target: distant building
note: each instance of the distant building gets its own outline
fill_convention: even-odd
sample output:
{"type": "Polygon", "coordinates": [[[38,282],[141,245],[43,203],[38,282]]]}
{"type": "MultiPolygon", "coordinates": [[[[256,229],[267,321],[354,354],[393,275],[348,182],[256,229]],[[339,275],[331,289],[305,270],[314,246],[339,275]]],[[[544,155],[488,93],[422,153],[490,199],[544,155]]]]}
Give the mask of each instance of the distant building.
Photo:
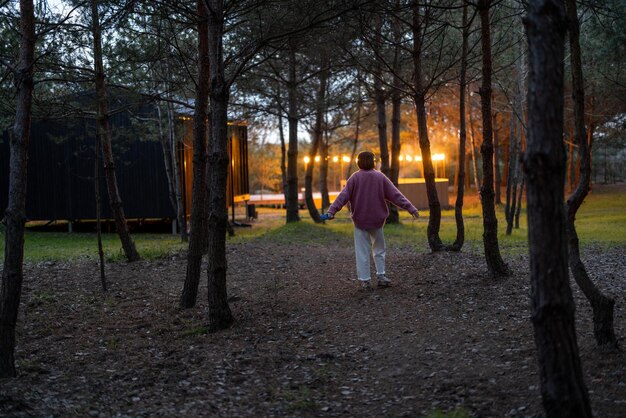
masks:
{"type": "MultiPolygon", "coordinates": [[[[96,119],[93,112],[67,118],[33,119],[28,155],[28,177],[26,211],[28,220],[66,221],[94,220],[96,216],[94,183],[96,119]]],[[[176,211],[170,202],[168,184],[161,143],[155,138],[156,113],[154,105],[145,102],[133,102],[120,95],[110,98],[111,108],[110,120],[118,184],[126,217],[130,220],[160,219],[167,220],[176,220],[176,211]]],[[[249,200],[247,140],[247,127],[243,124],[229,124],[228,130],[230,159],[227,197],[228,205],[249,200]]],[[[191,209],[192,160],[193,148],[193,121],[188,117],[178,116],[177,120],[182,137],[178,144],[184,212],[189,216],[191,209]]],[[[9,146],[8,132],[4,132],[0,140],[0,213],[4,213],[8,200],[9,146]]],[[[103,167],[100,170],[101,215],[103,219],[113,218],[109,205],[103,167]]],[[[93,99],[93,92],[81,95],[78,100],[87,102],[93,99]]]]}

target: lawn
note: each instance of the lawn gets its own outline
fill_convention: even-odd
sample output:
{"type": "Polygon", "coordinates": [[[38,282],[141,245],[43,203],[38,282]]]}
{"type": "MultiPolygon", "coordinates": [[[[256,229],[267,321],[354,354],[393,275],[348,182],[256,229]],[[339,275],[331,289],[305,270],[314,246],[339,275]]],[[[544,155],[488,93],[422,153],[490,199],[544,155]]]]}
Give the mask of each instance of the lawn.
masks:
{"type": "MultiPolygon", "coordinates": [[[[280,209],[258,208],[259,217],[250,228],[236,228],[236,237],[229,237],[228,242],[233,244],[253,240],[257,240],[282,243],[287,242],[322,245],[338,241],[350,246],[352,238],[352,224],[345,209],[338,214],[335,220],[328,222],[324,225],[314,224],[310,218],[306,209],[300,211],[302,222],[285,225],[285,211],[280,209]]],[[[590,245],[609,247],[626,244],[626,186],[598,186],[588,197],[579,211],[577,221],[577,228],[583,249],[590,245]]],[[[27,230],[25,245],[25,261],[32,262],[51,260],[73,260],[97,257],[96,236],[92,233],[76,233],[44,232],[27,230]]],[[[385,228],[387,242],[390,247],[410,246],[419,251],[427,251],[426,230],[428,219],[428,211],[422,211],[420,220],[413,221],[405,211],[401,213],[402,225],[390,225],[385,228]]],[[[137,233],[132,236],[142,257],[149,259],[159,258],[184,250],[187,245],[171,234],[137,233]]],[[[481,207],[476,198],[470,196],[464,208],[465,236],[464,251],[482,252],[482,218],[481,207]]],[[[525,210],[521,210],[520,229],[514,229],[511,236],[505,236],[504,206],[498,206],[497,211],[499,223],[499,242],[504,255],[512,255],[527,251],[527,220],[525,210]]],[[[457,233],[454,218],[454,209],[443,210],[440,236],[445,243],[452,243],[457,233]]],[[[123,256],[120,244],[116,234],[103,234],[104,250],[108,261],[122,260],[123,256]]],[[[4,239],[0,239],[0,250],[4,250],[4,239]]],[[[4,236],[4,231],[0,229],[0,235],[4,236]]]]}

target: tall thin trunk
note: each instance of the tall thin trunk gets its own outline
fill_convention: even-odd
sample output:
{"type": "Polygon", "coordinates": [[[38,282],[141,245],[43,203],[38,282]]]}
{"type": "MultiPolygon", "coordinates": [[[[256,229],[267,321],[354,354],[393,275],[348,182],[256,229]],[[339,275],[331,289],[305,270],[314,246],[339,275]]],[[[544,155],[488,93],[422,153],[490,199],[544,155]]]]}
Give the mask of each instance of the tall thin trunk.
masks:
{"type": "Polygon", "coordinates": [[[529,49],[530,80],[528,94],[528,139],[523,165],[527,183],[532,317],[540,374],[539,378],[544,408],[548,417],[592,417],[589,399],[583,376],[576,336],[574,317],[575,307],[568,279],[568,256],[566,236],[566,218],[563,195],[565,167],[564,149],[562,141],[563,125],[563,109],[564,45],[566,25],[563,2],[555,0],[530,1],[526,26],[529,49]]]}
{"type": "Polygon", "coordinates": [[[471,98],[468,108],[469,108],[469,112],[468,117],[470,125],[471,149],[472,164],[474,185],[477,193],[479,192],[480,188],[480,184],[479,179],[477,162],[476,153],[475,133],[474,124],[473,111],[471,102],[471,98]]]}
{"type": "Polygon", "coordinates": [[[16,91],[16,118],[10,134],[10,160],[8,201],[4,216],[6,229],[2,278],[2,286],[0,290],[0,378],[12,377],[16,376],[14,353],[15,349],[15,329],[17,321],[23,277],[24,232],[26,217],[27,158],[31,126],[32,98],[34,88],[33,73],[36,36],[35,29],[34,7],[32,0],[20,0],[20,41],[18,65],[14,72],[16,91]]]}
{"type": "Polygon", "coordinates": [[[430,141],[428,135],[427,120],[425,102],[426,89],[423,87],[422,72],[422,22],[419,1],[415,1],[413,5],[413,17],[412,28],[414,41],[413,50],[414,78],[414,100],[417,116],[419,141],[422,157],[423,169],[430,212],[427,230],[427,239],[432,252],[442,251],[446,248],[443,244],[439,236],[441,217],[441,206],[438,197],[436,188],[434,168],[432,162],[430,146],[430,141]]]}
{"type": "Polygon", "coordinates": [[[453,251],[460,251],[464,243],[464,226],[463,213],[465,176],[466,134],[466,111],[465,107],[466,93],[466,82],[469,29],[468,14],[468,5],[464,4],[463,8],[462,27],[462,49],[459,88],[459,143],[457,167],[458,174],[457,185],[457,194],[455,204],[455,218],[457,230],[456,239],[449,249],[453,251]]]}
{"type": "Polygon", "coordinates": [[[106,85],[103,61],[101,30],[98,12],[98,4],[97,0],[92,0],[91,3],[94,56],[95,84],[98,109],[98,128],[101,136],[105,175],[110,204],[116,224],[116,229],[122,245],[125,256],[129,262],[140,260],[140,258],[129,232],[119,191],[113,155],[106,85]]]}
{"type": "Polygon", "coordinates": [[[198,26],[198,46],[199,64],[194,115],[193,138],[193,168],[191,222],[191,230],[188,250],[186,276],[180,302],[180,308],[190,308],[195,306],[201,272],[203,250],[206,242],[207,158],[207,140],[208,132],[207,125],[210,79],[208,35],[208,11],[204,0],[197,0],[198,26]]]}
{"type": "Polygon", "coordinates": [[[171,144],[170,139],[164,128],[163,114],[160,103],[156,107],[157,111],[159,135],[159,140],[162,150],[168,188],[168,196],[173,210],[175,211],[177,207],[176,201],[175,182],[173,176],[172,151],[170,148],[171,144]]]}
{"type": "Polygon", "coordinates": [[[180,156],[178,149],[178,143],[176,135],[176,125],[173,107],[171,102],[168,102],[168,118],[169,138],[171,155],[171,159],[174,176],[175,197],[177,218],[180,231],[181,241],[186,242],[188,241],[187,218],[186,213],[184,213],[184,209],[182,195],[182,180],[180,156]]]}
{"type": "Polygon", "coordinates": [[[234,319],[228,303],[226,280],[227,267],[226,250],[226,235],[228,224],[227,202],[226,197],[229,161],[228,150],[227,125],[227,116],[229,93],[229,86],[225,79],[223,51],[224,19],[224,0],[206,0],[209,8],[209,58],[211,79],[210,88],[210,99],[211,134],[209,145],[208,185],[209,189],[208,200],[208,250],[207,254],[209,323],[209,329],[215,331],[227,328],[231,325],[234,319]]]}
{"type": "Polygon", "coordinates": [[[497,118],[494,112],[493,123],[494,127],[493,131],[494,139],[494,154],[493,159],[494,171],[495,181],[494,179],[495,197],[495,201],[496,205],[502,205],[501,192],[501,174],[499,164],[500,159],[499,154],[500,146],[498,134],[498,129],[496,126],[497,118]]]}
{"type": "Polygon", "coordinates": [[[373,45],[376,57],[374,65],[373,77],[374,89],[374,97],[377,115],[377,126],[380,154],[381,172],[389,178],[389,151],[387,135],[386,104],[386,93],[383,87],[383,75],[381,58],[382,52],[382,34],[383,18],[378,15],[377,29],[373,45]]]}
{"type": "MultiPolygon", "coordinates": [[[[401,23],[397,17],[393,23],[394,52],[393,67],[393,84],[391,94],[392,111],[391,120],[391,158],[389,172],[389,177],[393,184],[397,187],[399,183],[399,176],[400,162],[399,160],[401,148],[400,138],[401,122],[401,101],[402,97],[401,93],[402,85],[400,74],[402,70],[401,59],[401,46],[402,30],[401,23]]],[[[398,208],[394,205],[390,205],[389,215],[386,222],[392,224],[401,222],[400,221],[398,208]]],[[[395,8],[399,10],[399,5],[396,1],[395,8]]]]}
{"type": "Polygon", "coordinates": [[[101,218],[101,208],[100,179],[100,145],[101,139],[99,133],[96,133],[96,139],[94,157],[94,186],[96,210],[96,233],[99,263],[99,267],[102,290],[105,292],[107,291],[107,282],[105,272],[105,267],[104,252],[102,243],[101,218]]]}
{"type": "Polygon", "coordinates": [[[289,72],[288,77],[288,109],[289,141],[288,154],[287,183],[288,187],[286,197],[286,221],[287,223],[300,221],[298,202],[298,174],[297,170],[298,162],[298,123],[299,115],[297,94],[296,65],[296,47],[293,40],[291,41],[289,50],[288,65],[289,72]]]}
{"type": "Polygon", "coordinates": [[[575,225],[575,219],[577,211],[582,204],[589,191],[591,175],[590,152],[584,120],[585,114],[585,104],[580,45],[579,40],[579,24],[575,0],[566,0],[565,4],[568,18],[569,29],[570,55],[572,74],[575,136],[579,149],[581,173],[579,182],[575,191],[566,202],[565,207],[567,215],[566,222],[568,244],[569,266],[576,282],[591,304],[593,312],[594,334],[597,344],[617,347],[617,341],[614,330],[614,307],[615,301],[601,292],[591,280],[580,257],[579,242],[575,225]]]}
{"type": "Polygon", "coordinates": [[[483,171],[483,180],[480,192],[483,217],[483,240],[486,260],[489,271],[495,276],[503,276],[508,275],[509,271],[500,254],[497,232],[497,220],[495,209],[493,183],[493,141],[491,99],[492,90],[491,83],[492,64],[491,59],[491,44],[489,14],[491,0],[479,0],[479,11],[481,23],[482,65],[482,84],[480,89],[483,132],[483,142],[481,148],[483,171]]]}
{"type": "MultiPolygon", "coordinates": [[[[280,143],[281,155],[280,160],[281,180],[283,196],[286,197],[288,188],[287,173],[287,167],[286,163],[287,153],[285,139],[283,121],[282,109],[283,108],[279,107],[278,112],[278,127],[280,143]]],[[[280,92],[277,94],[280,95],[280,92]]]]}
{"type": "Polygon", "coordinates": [[[319,82],[316,103],[315,120],[313,130],[313,142],[309,152],[309,157],[310,161],[307,167],[305,177],[305,201],[310,214],[312,218],[315,222],[321,222],[319,213],[314,203],[312,187],[313,179],[313,170],[315,162],[315,157],[318,153],[318,150],[323,147],[324,123],[324,119],[326,111],[326,97],[328,77],[328,56],[325,51],[321,51],[320,58],[320,63],[319,82]]]}
{"type": "Polygon", "coordinates": [[[354,136],[354,139],[352,143],[352,148],[350,157],[350,161],[348,162],[345,177],[346,181],[350,176],[354,166],[354,160],[355,162],[357,148],[360,137],[361,118],[362,106],[361,86],[359,81],[357,88],[356,116],[354,136]]]}
{"type": "Polygon", "coordinates": [[[512,194],[512,185],[513,172],[515,165],[515,157],[517,154],[516,148],[515,130],[516,122],[513,109],[510,118],[509,147],[507,167],[507,180],[506,191],[505,214],[505,219],[507,223],[506,234],[510,235],[512,228],[510,224],[511,220],[512,206],[511,202],[512,194]]]}
{"type": "Polygon", "coordinates": [[[321,197],[321,204],[322,212],[325,212],[328,207],[330,207],[330,199],[328,185],[328,166],[329,162],[328,157],[328,149],[329,133],[328,129],[325,129],[320,149],[320,170],[319,186],[321,197]]]}
{"type": "Polygon", "coordinates": [[[525,180],[523,176],[522,176],[517,202],[515,216],[515,220],[514,225],[515,229],[519,229],[520,227],[520,218],[522,203],[522,199],[524,191],[525,184],[525,180]]]}

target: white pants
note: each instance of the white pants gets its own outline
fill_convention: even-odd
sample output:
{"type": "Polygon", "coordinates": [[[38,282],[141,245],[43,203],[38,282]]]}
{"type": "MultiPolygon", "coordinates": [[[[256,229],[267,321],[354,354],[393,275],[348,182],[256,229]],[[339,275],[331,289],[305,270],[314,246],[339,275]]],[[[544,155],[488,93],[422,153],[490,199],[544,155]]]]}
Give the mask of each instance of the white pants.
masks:
{"type": "Polygon", "coordinates": [[[378,229],[364,230],[354,227],[354,234],[355,250],[357,270],[357,278],[362,281],[370,280],[371,276],[370,269],[370,251],[373,254],[377,275],[385,275],[385,241],[382,227],[378,229]]]}

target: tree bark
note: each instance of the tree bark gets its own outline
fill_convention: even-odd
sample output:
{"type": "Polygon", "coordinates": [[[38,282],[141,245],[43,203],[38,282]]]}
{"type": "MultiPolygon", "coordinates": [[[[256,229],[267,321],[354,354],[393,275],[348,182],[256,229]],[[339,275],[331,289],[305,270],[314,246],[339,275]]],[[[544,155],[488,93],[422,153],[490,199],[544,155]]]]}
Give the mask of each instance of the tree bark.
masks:
{"type": "Polygon", "coordinates": [[[180,230],[181,241],[188,242],[187,217],[186,213],[184,213],[184,208],[182,198],[181,169],[181,164],[179,158],[180,154],[178,151],[178,141],[177,141],[173,107],[171,103],[168,103],[168,111],[169,137],[172,167],[174,172],[174,184],[175,190],[176,210],[178,223],[180,230]]]}
{"type": "Polygon", "coordinates": [[[94,56],[95,84],[98,109],[98,128],[101,136],[105,175],[110,204],[116,224],[116,228],[127,260],[131,262],[141,259],[129,232],[121,198],[119,193],[112,147],[111,133],[109,119],[108,101],[103,60],[101,30],[96,0],[92,0],[91,3],[94,56]]]}
{"type": "Polygon", "coordinates": [[[462,27],[462,49],[459,88],[459,143],[457,167],[458,174],[458,178],[456,182],[457,188],[457,194],[455,204],[455,219],[457,231],[456,238],[454,242],[448,249],[452,251],[460,251],[464,243],[464,228],[463,211],[465,178],[466,134],[466,111],[465,107],[466,93],[466,82],[469,29],[468,16],[468,5],[464,4],[463,8],[462,27]]]}
{"type": "Polygon", "coordinates": [[[373,45],[376,57],[374,65],[373,79],[374,91],[374,97],[377,115],[377,126],[379,143],[380,155],[381,171],[385,176],[389,177],[389,151],[387,135],[386,106],[386,93],[383,87],[383,75],[381,59],[382,49],[382,35],[383,17],[377,16],[378,21],[376,33],[373,45]]]}
{"type": "Polygon", "coordinates": [[[412,28],[414,41],[413,50],[414,78],[414,100],[417,116],[419,143],[422,155],[423,171],[425,180],[430,212],[427,230],[427,239],[432,252],[441,251],[446,249],[439,236],[441,217],[441,206],[438,197],[436,188],[434,168],[432,162],[430,146],[430,141],[428,135],[427,120],[425,104],[426,89],[423,87],[422,72],[422,18],[420,14],[419,0],[413,3],[413,17],[412,28]]]}
{"type": "Polygon", "coordinates": [[[168,186],[168,196],[173,210],[176,211],[177,206],[176,201],[175,182],[173,176],[173,169],[171,143],[169,135],[167,135],[163,126],[163,114],[160,103],[156,107],[158,119],[159,135],[159,140],[162,149],[164,164],[168,186]]]}
{"type": "MultiPolygon", "coordinates": [[[[282,111],[282,109],[279,105],[278,114],[278,127],[281,150],[280,166],[281,172],[281,180],[283,196],[287,196],[288,185],[287,176],[287,168],[286,161],[287,153],[284,133],[282,111]]],[[[277,94],[280,95],[280,93],[277,94]]]]}
{"type": "Polygon", "coordinates": [[[105,272],[105,265],[104,252],[102,242],[101,204],[100,183],[101,183],[100,176],[100,145],[101,139],[99,133],[96,133],[96,140],[94,154],[94,186],[96,210],[96,233],[99,263],[99,267],[102,290],[105,292],[107,291],[107,282],[105,272]]]}
{"type": "Polygon", "coordinates": [[[580,161],[580,178],[576,189],[566,202],[565,207],[567,215],[567,229],[569,265],[576,282],[589,301],[593,311],[594,335],[598,346],[607,345],[617,348],[618,344],[614,330],[614,300],[604,295],[595,285],[590,278],[580,257],[579,242],[575,225],[576,214],[589,191],[591,175],[590,153],[584,119],[585,115],[584,102],[584,86],[582,70],[582,62],[579,38],[579,27],[576,0],[565,0],[569,31],[570,57],[572,76],[572,97],[574,105],[574,125],[575,139],[579,149],[580,161]]]}
{"type": "Polygon", "coordinates": [[[483,180],[480,192],[483,217],[483,240],[486,260],[489,271],[495,276],[505,276],[509,274],[508,267],[501,258],[498,241],[497,230],[497,220],[495,211],[493,183],[493,140],[491,105],[491,96],[492,92],[491,81],[492,64],[491,59],[491,44],[489,14],[491,0],[479,0],[479,11],[481,23],[482,65],[482,84],[480,89],[483,132],[483,142],[481,148],[481,152],[483,168],[483,180]]]}
{"type": "Polygon", "coordinates": [[[320,144],[320,163],[319,186],[321,197],[321,206],[322,212],[326,212],[326,209],[330,207],[330,199],[328,187],[328,135],[329,133],[327,129],[324,129],[323,138],[320,144]]]}
{"type": "MultiPolygon", "coordinates": [[[[401,23],[397,17],[393,24],[394,49],[393,70],[393,84],[391,94],[392,111],[391,120],[391,158],[389,172],[389,177],[393,184],[398,188],[399,180],[400,158],[401,145],[400,141],[401,117],[402,81],[400,75],[402,70],[401,59],[401,52],[402,30],[401,23]]],[[[398,224],[400,220],[398,208],[394,205],[389,205],[389,215],[385,223],[394,224],[398,224]]],[[[395,5],[397,11],[399,9],[399,5],[397,1],[395,5]]]]}
{"type": "Polygon", "coordinates": [[[498,129],[496,125],[497,118],[494,112],[493,123],[494,154],[493,159],[494,171],[495,181],[494,179],[495,196],[495,205],[502,205],[501,192],[501,175],[499,165],[499,159],[500,161],[499,153],[500,147],[498,135],[498,129]]]}
{"type": "Polygon", "coordinates": [[[296,47],[293,40],[290,44],[288,62],[289,73],[288,78],[288,113],[289,137],[287,179],[288,187],[286,197],[286,221],[287,223],[300,221],[298,202],[298,174],[297,170],[298,160],[298,104],[297,93],[296,66],[296,47]]]}
{"type": "Polygon", "coordinates": [[[189,238],[186,277],[180,301],[180,307],[184,309],[195,306],[200,277],[203,251],[206,240],[207,192],[207,140],[208,132],[207,125],[210,79],[208,27],[208,11],[204,0],[197,0],[198,26],[198,46],[199,64],[194,115],[193,138],[193,169],[192,192],[191,225],[191,232],[189,238]]]}
{"type": "Polygon", "coordinates": [[[209,10],[209,58],[211,82],[210,87],[210,99],[211,135],[209,143],[208,176],[208,245],[207,249],[208,269],[208,286],[209,330],[214,331],[228,328],[234,321],[232,313],[228,303],[226,280],[227,266],[226,251],[226,235],[228,223],[227,202],[226,196],[229,161],[228,150],[227,123],[227,116],[229,93],[229,86],[225,79],[223,51],[224,19],[224,0],[206,0],[209,10]]]}
{"type": "Polygon", "coordinates": [[[360,81],[359,79],[357,86],[356,118],[355,125],[354,139],[352,145],[350,160],[347,165],[345,177],[346,181],[350,177],[354,166],[354,160],[355,162],[357,148],[360,137],[361,115],[363,102],[362,104],[361,87],[360,81]]]}
{"type": "Polygon", "coordinates": [[[512,182],[515,165],[515,157],[517,154],[516,148],[515,129],[516,123],[513,109],[511,110],[509,139],[509,148],[507,168],[506,203],[505,201],[505,218],[507,225],[506,234],[510,236],[512,229],[511,223],[512,215],[512,207],[515,206],[511,204],[513,182],[512,182]]]}
{"type": "Polygon", "coordinates": [[[469,110],[469,115],[468,117],[470,125],[471,147],[472,166],[473,170],[473,175],[474,185],[477,193],[481,192],[480,191],[480,185],[478,171],[477,161],[476,154],[476,150],[474,122],[472,104],[471,103],[471,98],[468,106],[469,110]]]}
{"type": "Polygon", "coordinates": [[[523,165],[527,183],[532,316],[540,373],[540,384],[544,408],[548,417],[592,417],[587,389],[584,383],[577,344],[574,318],[575,307],[568,279],[568,260],[566,236],[566,218],[563,198],[565,167],[564,147],[562,142],[563,124],[563,80],[564,42],[566,26],[563,2],[555,0],[538,0],[530,3],[529,13],[526,22],[529,50],[530,81],[528,94],[529,134],[523,165]]]}
{"type": "Polygon", "coordinates": [[[23,278],[24,231],[26,219],[27,156],[30,136],[32,109],[32,99],[34,87],[33,76],[35,45],[36,40],[34,8],[32,0],[20,0],[20,36],[19,61],[14,73],[16,90],[16,118],[10,134],[10,159],[8,201],[4,217],[4,222],[6,226],[5,235],[4,261],[2,273],[2,286],[0,290],[0,378],[15,377],[16,373],[14,356],[15,346],[15,329],[17,321],[23,278]]]}

